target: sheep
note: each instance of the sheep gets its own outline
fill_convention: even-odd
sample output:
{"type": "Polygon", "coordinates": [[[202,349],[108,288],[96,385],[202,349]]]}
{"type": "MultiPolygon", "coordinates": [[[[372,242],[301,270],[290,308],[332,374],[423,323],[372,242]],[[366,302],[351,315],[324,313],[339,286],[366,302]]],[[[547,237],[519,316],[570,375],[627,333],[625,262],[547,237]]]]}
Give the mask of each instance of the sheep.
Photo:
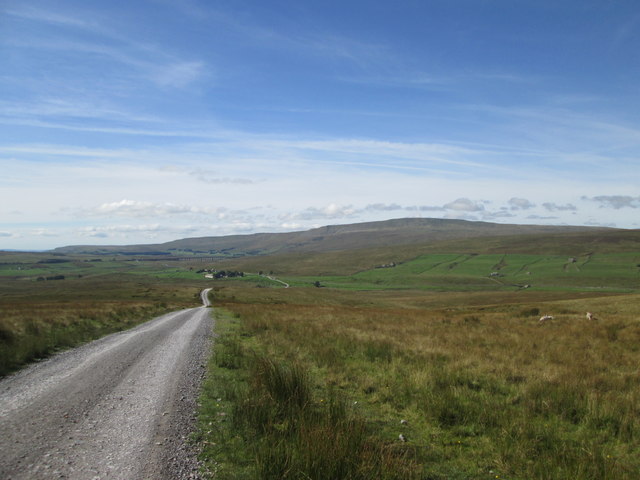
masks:
{"type": "Polygon", "coordinates": [[[549,315],[544,315],[539,319],[539,323],[543,323],[548,320],[553,320],[554,318],[553,316],[549,315]]]}
{"type": "Polygon", "coordinates": [[[591,312],[587,312],[586,315],[587,320],[592,321],[590,320],[595,320],[596,318],[591,312]]]}

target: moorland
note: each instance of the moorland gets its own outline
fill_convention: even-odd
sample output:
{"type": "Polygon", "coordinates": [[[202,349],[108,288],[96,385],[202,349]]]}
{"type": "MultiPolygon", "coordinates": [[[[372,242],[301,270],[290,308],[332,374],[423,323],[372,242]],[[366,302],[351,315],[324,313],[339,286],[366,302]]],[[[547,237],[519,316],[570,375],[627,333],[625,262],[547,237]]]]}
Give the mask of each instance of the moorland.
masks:
{"type": "Polygon", "coordinates": [[[200,290],[210,287],[217,334],[201,399],[199,442],[207,470],[219,478],[508,479],[635,479],[640,473],[640,231],[592,228],[499,226],[472,222],[406,219],[387,222],[318,229],[308,232],[185,240],[161,245],[117,247],[69,247],[41,253],[0,252],[0,365],[2,375],[55,351],[139,323],[165,311],[197,305],[200,290]]]}

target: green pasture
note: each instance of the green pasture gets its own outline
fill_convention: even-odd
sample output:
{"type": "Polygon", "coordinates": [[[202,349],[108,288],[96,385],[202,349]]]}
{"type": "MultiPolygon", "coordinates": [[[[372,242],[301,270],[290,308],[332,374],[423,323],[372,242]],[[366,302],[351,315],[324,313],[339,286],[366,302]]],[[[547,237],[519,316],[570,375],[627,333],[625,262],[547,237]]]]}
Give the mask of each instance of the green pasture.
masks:
{"type": "Polygon", "coordinates": [[[0,263],[0,278],[17,280],[36,281],[40,277],[45,278],[60,275],[70,278],[92,277],[116,274],[132,273],[166,279],[182,279],[189,280],[204,279],[204,274],[196,272],[200,269],[184,262],[168,261],[167,262],[124,259],[120,258],[115,259],[109,256],[101,258],[80,258],[74,257],[70,260],[63,263],[41,263],[45,256],[41,255],[40,259],[20,259],[24,261],[15,259],[11,262],[0,263]]]}
{"type": "Polygon", "coordinates": [[[640,253],[621,253],[617,254],[598,254],[569,257],[562,255],[488,254],[428,254],[396,265],[370,269],[348,276],[282,277],[293,286],[309,286],[318,280],[323,287],[362,290],[397,289],[412,289],[461,291],[530,289],[545,290],[566,290],[571,291],[580,289],[624,292],[637,291],[640,286],[640,253]]]}
{"type": "MultiPolygon", "coordinates": [[[[634,292],[640,288],[640,252],[628,253],[604,253],[584,254],[573,257],[565,255],[448,253],[423,254],[413,259],[395,263],[388,261],[348,275],[297,275],[295,271],[282,276],[276,274],[277,278],[288,283],[293,287],[313,287],[318,281],[321,287],[351,290],[390,290],[461,291],[510,291],[524,289],[544,291],[573,291],[634,292]]],[[[95,257],[82,258],[74,257],[63,263],[41,263],[42,256],[20,261],[0,263],[0,278],[29,281],[63,274],[66,279],[96,277],[107,275],[128,273],[162,280],[195,281],[214,284],[229,281],[205,279],[203,273],[196,273],[202,268],[212,268],[215,264],[208,264],[171,261],[140,261],[107,256],[97,261],[95,257]]],[[[232,279],[248,286],[282,288],[283,284],[245,271],[245,277],[232,279]]]]}
{"type": "Polygon", "coordinates": [[[117,261],[113,260],[92,261],[79,259],[75,259],[64,263],[40,263],[39,261],[27,262],[19,262],[15,261],[11,262],[0,263],[0,277],[11,278],[26,280],[35,280],[40,276],[45,277],[59,275],[71,276],[102,275],[117,272],[124,272],[133,270],[137,267],[134,262],[117,261]]]}
{"type": "Polygon", "coordinates": [[[299,479],[303,478],[461,480],[491,478],[518,480],[636,480],[640,473],[638,405],[640,394],[637,371],[640,335],[638,295],[597,296],[534,292],[523,302],[522,294],[510,292],[486,295],[483,301],[474,294],[437,293],[443,305],[404,308],[403,293],[391,292],[383,299],[375,292],[309,288],[279,289],[249,289],[228,283],[213,294],[217,337],[202,397],[198,440],[203,447],[201,458],[215,478],[299,479]],[[553,313],[556,319],[543,325],[538,320],[540,313],[553,313]],[[593,311],[598,319],[587,322],[584,312],[593,311]],[[453,303],[451,295],[458,295],[460,304],[453,303]],[[510,296],[513,303],[498,300],[510,296]],[[553,294],[565,299],[551,301],[553,294]]]}

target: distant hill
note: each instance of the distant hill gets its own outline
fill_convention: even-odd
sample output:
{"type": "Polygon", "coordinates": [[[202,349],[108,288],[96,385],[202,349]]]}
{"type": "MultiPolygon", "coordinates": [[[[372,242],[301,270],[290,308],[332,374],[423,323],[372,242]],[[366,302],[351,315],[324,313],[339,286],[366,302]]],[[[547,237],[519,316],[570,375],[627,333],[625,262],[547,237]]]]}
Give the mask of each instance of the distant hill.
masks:
{"type": "Polygon", "coordinates": [[[69,254],[146,255],[209,255],[221,258],[234,258],[295,253],[322,253],[398,246],[441,244],[448,242],[463,243],[483,238],[509,238],[513,241],[526,242],[525,237],[529,236],[584,235],[592,239],[594,235],[614,236],[618,233],[635,231],[595,227],[526,225],[515,225],[442,219],[405,218],[385,221],[327,226],[304,231],[284,233],[260,233],[247,235],[189,238],[158,244],[118,246],[68,246],[55,249],[53,253],[69,254]]]}

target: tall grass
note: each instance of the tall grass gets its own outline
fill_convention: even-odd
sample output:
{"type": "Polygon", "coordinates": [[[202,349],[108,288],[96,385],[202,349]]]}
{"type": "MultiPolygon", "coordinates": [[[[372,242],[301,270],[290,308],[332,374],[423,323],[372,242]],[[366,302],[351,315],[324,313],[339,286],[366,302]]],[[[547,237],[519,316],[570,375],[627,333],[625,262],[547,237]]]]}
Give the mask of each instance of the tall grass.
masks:
{"type": "MultiPolygon", "coordinates": [[[[307,418],[301,411],[317,412],[319,402],[294,386],[292,375],[304,383],[302,371],[312,372],[312,392],[336,391],[348,413],[357,414],[362,430],[377,437],[383,446],[421,469],[418,478],[603,479],[640,479],[640,313],[637,296],[527,304],[419,309],[297,304],[281,305],[227,303],[243,332],[236,340],[259,350],[270,359],[282,359],[285,364],[257,359],[247,379],[247,387],[237,396],[227,397],[227,401],[237,406],[231,418],[244,414],[247,424],[231,423],[239,430],[255,424],[261,435],[272,430],[279,434],[266,444],[250,436],[252,444],[260,447],[251,458],[267,469],[250,478],[274,478],[265,465],[276,465],[283,476],[305,455],[277,453],[293,439],[300,444],[312,444],[293,434],[293,425],[306,431],[307,418]],[[281,385],[275,391],[289,390],[295,400],[295,422],[277,409],[272,385],[281,385]],[[540,312],[555,314],[555,321],[540,326],[538,321],[540,312]],[[587,323],[584,311],[595,311],[600,320],[587,323]],[[400,432],[408,442],[398,442],[400,432]],[[264,374],[270,379],[255,379],[264,374]]],[[[337,445],[341,434],[326,432],[319,434],[337,445]]],[[[311,452],[322,452],[324,448],[314,440],[311,452]]],[[[327,406],[337,403],[324,393],[327,406]]],[[[323,478],[360,478],[348,475],[323,478]]]]}
{"type": "Polygon", "coordinates": [[[160,314],[180,308],[198,305],[200,288],[189,285],[185,286],[136,281],[125,275],[114,275],[97,279],[79,278],[67,280],[42,282],[0,279],[0,376],[5,375],[32,361],[45,357],[58,350],[75,346],[113,332],[129,328],[160,314]]]}
{"type": "MultiPolygon", "coordinates": [[[[316,384],[309,370],[295,360],[277,359],[253,349],[244,349],[241,335],[223,332],[217,343],[210,377],[205,387],[201,417],[203,429],[200,440],[205,444],[205,458],[215,478],[304,479],[405,479],[418,478],[411,451],[403,446],[382,441],[373,434],[371,427],[357,411],[337,390],[316,384]],[[231,355],[235,362],[228,361],[231,355]]],[[[218,314],[218,328],[226,320],[218,314]]]]}
{"type": "Polygon", "coordinates": [[[40,304],[25,304],[3,305],[0,321],[0,377],[31,361],[43,358],[58,350],[72,347],[107,334],[128,328],[167,311],[167,304],[158,303],[150,304],[131,302],[102,302],[98,307],[92,302],[76,302],[70,305],[46,303],[40,304]]]}

